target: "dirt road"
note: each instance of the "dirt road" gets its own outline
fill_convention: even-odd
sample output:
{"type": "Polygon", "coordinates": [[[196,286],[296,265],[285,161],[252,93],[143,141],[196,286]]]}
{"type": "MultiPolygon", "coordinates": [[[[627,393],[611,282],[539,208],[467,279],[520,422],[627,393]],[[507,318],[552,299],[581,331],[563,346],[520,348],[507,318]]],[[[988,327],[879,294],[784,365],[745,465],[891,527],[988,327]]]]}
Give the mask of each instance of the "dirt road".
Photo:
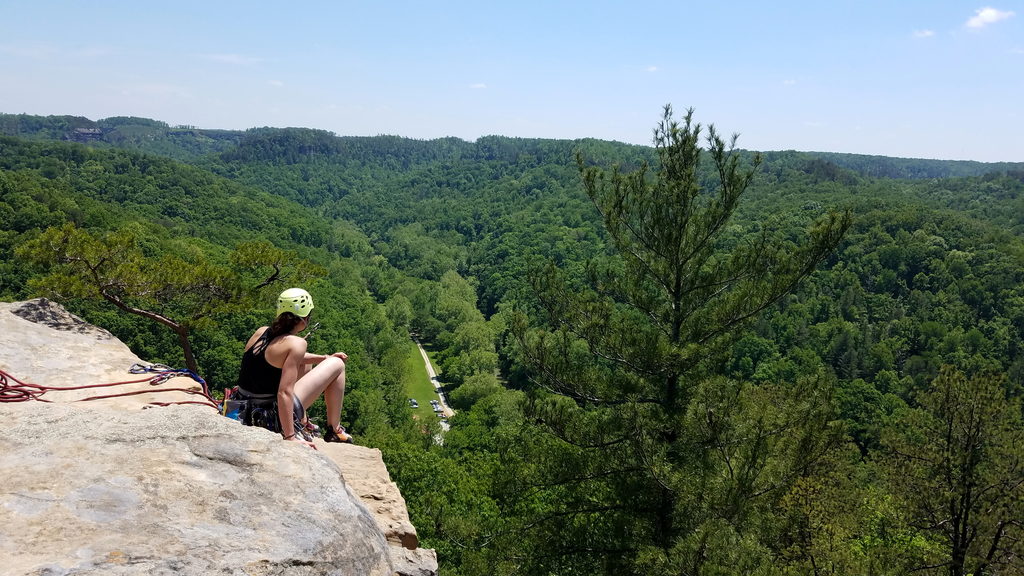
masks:
{"type": "Polygon", "coordinates": [[[416,344],[425,363],[425,368],[436,391],[439,397],[439,403],[442,409],[442,412],[446,418],[455,414],[454,410],[451,409],[447,402],[446,396],[443,391],[433,367],[425,350],[419,340],[416,340],[416,344]]]}

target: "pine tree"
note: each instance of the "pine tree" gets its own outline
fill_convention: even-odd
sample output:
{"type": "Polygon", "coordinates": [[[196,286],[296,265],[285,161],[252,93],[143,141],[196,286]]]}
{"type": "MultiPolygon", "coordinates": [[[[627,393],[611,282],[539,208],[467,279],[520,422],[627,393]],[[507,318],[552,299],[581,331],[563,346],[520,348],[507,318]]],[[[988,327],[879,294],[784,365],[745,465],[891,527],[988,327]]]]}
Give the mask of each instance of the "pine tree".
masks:
{"type": "Polygon", "coordinates": [[[616,167],[609,173],[577,157],[584,188],[601,215],[616,257],[589,265],[585,282],[574,282],[552,263],[531,277],[543,311],[544,325],[533,327],[521,316],[517,329],[524,357],[531,367],[537,390],[529,410],[542,430],[525,456],[546,463],[524,482],[523,496],[546,503],[530,523],[538,547],[536,571],[557,570],[559,565],[615,573],[707,573],[711,565],[731,566],[735,574],[751,568],[764,550],[756,535],[757,508],[782,489],[805,463],[821,453],[830,440],[827,388],[818,378],[757,388],[716,375],[716,363],[741,328],[797,285],[835,248],[850,225],[849,213],[832,213],[812,227],[801,245],[775,238],[767,226],[750,238],[729,227],[741,197],[756,176],[759,155],[748,166],[735,146],[736,136],[727,145],[711,125],[708,130],[706,151],[701,145],[701,126],[693,122],[691,109],[679,124],[668,106],[653,136],[659,164],[624,174],[616,167]],[[703,170],[702,162],[709,158],[712,170],[703,170]]]}
{"type": "Polygon", "coordinates": [[[952,366],[944,366],[929,388],[919,396],[919,406],[903,414],[882,437],[887,451],[883,460],[893,492],[905,501],[910,524],[939,543],[944,553],[929,565],[918,568],[944,572],[951,576],[1024,573],[1024,427],[1019,398],[1008,398],[1006,377],[994,374],[982,374],[970,379],[952,366]]]}

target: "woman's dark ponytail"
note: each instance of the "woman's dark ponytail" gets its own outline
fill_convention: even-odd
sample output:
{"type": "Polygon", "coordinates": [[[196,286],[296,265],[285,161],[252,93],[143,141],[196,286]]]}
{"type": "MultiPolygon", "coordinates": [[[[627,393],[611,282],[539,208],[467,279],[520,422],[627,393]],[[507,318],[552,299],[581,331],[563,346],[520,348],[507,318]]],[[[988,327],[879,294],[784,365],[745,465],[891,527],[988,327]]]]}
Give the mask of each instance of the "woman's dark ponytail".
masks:
{"type": "Polygon", "coordinates": [[[259,342],[254,347],[254,352],[258,352],[277,337],[283,335],[290,334],[296,325],[304,319],[290,312],[283,312],[276,317],[274,321],[261,337],[259,342]]]}
{"type": "Polygon", "coordinates": [[[289,334],[298,323],[303,319],[290,312],[284,312],[277,316],[267,332],[269,336],[268,340],[272,340],[280,335],[289,334]]]}

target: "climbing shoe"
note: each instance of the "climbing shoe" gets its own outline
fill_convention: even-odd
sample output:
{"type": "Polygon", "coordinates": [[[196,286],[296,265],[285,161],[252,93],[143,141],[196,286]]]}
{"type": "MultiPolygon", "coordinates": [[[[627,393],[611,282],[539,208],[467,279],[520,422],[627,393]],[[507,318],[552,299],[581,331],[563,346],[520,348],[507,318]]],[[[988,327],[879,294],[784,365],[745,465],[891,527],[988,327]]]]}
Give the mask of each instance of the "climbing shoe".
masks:
{"type": "Polygon", "coordinates": [[[335,431],[332,427],[328,426],[324,432],[323,438],[325,442],[344,443],[353,443],[353,439],[352,436],[346,433],[343,427],[339,427],[339,431],[335,431]]]}

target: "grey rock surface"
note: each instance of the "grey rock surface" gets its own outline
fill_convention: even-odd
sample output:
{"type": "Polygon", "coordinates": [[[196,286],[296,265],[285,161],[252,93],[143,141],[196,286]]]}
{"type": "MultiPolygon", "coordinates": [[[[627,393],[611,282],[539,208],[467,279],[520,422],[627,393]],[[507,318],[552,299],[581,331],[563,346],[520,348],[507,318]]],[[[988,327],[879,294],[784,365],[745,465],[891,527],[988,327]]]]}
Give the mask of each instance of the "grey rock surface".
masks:
{"type": "MultiPolygon", "coordinates": [[[[377,449],[317,442],[318,450],[285,441],[269,431],[241,426],[207,406],[189,405],[154,407],[151,402],[194,401],[198,384],[187,378],[174,378],[156,385],[146,382],[118,386],[117,392],[144,392],[130,396],[81,402],[85,398],[111,393],[111,389],[47,390],[39,401],[0,402],[0,569],[2,575],[184,574],[427,575],[438,573],[435,551],[420,549],[398,488],[391,482],[377,449]],[[187,390],[160,392],[158,388],[187,390]]],[[[15,386],[13,378],[56,388],[137,379],[126,368],[142,361],[110,334],[73,317],[56,304],[41,299],[24,303],[0,303],[0,369],[13,376],[0,384],[15,386]]]]}
{"type": "Polygon", "coordinates": [[[234,424],[225,418],[211,419],[202,407],[177,406],[127,413],[63,404],[34,403],[29,411],[20,406],[0,405],[0,417],[5,423],[5,433],[0,438],[0,556],[7,560],[0,568],[3,574],[313,574],[392,575],[387,541],[366,508],[348,491],[338,467],[325,456],[300,445],[282,442],[275,434],[234,424]]]}

